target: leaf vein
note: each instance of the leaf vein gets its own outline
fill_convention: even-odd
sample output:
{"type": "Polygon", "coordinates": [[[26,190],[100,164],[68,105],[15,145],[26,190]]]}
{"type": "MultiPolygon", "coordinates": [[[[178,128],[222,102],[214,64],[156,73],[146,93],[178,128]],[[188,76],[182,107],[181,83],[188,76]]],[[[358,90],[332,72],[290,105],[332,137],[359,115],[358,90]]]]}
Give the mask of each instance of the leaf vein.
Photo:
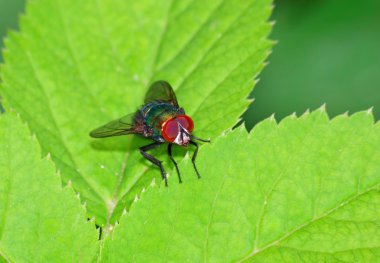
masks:
{"type": "Polygon", "coordinates": [[[210,13],[210,14],[200,26],[199,26],[197,30],[189,39],[179,50],[171,59],[162,66],[156,70],[159,71],[160,71],[169,65],[174,61],[184,52],[185,52],[187,47],[191,45],[198,35],[202,30],[204,27],[204,26],[208,24],[215,13],[222,7],[226,0],[222,0],[219,5],[216,6],[210,13]]]}
{"type": "Polygon", "coordinates": [[[325,218],[334,212],[356,200],[360,197],[371,192],[372,191],[376,190],[380,187],[380,183],[378,183],[370,187],[366,190],[358,194],[356,194],[352,197],[348,198],[336,206],[329,210],[320,216],[301,225],[295,228],[281,237],[262,248],[251,252],[250,254],[243,258],[239,260],[238,261],[238,262],[242,262],[246,261],[250,259],[256,255],[272,247],[277,246],[283,241],[287,239],[296,233],[316,222],[325,218]]]}

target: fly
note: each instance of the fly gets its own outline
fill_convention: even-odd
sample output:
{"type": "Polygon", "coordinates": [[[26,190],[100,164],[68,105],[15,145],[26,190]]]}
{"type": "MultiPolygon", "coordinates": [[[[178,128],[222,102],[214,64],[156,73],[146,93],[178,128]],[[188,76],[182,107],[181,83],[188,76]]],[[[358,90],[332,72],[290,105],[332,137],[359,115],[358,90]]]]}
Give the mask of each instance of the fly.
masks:
{"type": "Polygon", "coordinates": [[[177,101],[176,96],[170,84],[165,81],[157,81],[151,85],[145,97],[144,104],[136,112],[112,121],[90,132],[90,136],[96,138],[100,138],[132,134],[136,134],[149,139],[153,140],[153,143],[143,146],[139,148],[141,154],[152,163],[160,168],[162,178],[167,186],[167,180],[166,173],[161,161],[146,152],[168,142],[167,150],[169,157],[175,166],[180,183],[182,182],[180,172],[177,164],[172,155],[172,146],[175,144],[186,147],[190,144],[196,147],[192,159],[193,166],[198,178],[201,178],[195,163],[199,147],[195,140],[203,142],[210,142],[210,140],[201,139],[192,134],[194,127],[194,122],[179,105],[177,101]]]}

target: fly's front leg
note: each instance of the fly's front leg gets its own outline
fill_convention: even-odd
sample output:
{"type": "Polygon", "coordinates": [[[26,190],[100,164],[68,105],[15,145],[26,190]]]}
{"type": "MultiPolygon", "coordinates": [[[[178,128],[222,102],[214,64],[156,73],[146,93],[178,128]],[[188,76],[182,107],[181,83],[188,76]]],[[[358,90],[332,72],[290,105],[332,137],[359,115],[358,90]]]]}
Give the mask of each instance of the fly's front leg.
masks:
{"type": "Polygon", "coordinates": [[[179,180],[179,183],[183,183],[182,182],[179,169],[177,163],[174,159],[172,155],[172,144],[168,144],[168,154],[171,160],[174,164],[176,169],[179,180]]]}
{"type": "MultiPolygon", "coordinates": [[[[199,141],[204,142],[210,143],[211,141],[210,140],[202,139],[198,137],[196,137],[196,136],[192,134],[191,137],[191,138],[199,141]]],[[[195,143],[194,140],[193,143],[195,143]]]]}
{"type": "Polygon", "coordinates": [[[199,180],[201,177],[196,166],[195,162],[198,152],[198,148],[199,148],[197,143],[191,140],[188,142],[196,147],[196,148],[194,153],[192,157],[192,162],[198,178],[199,180]]]}
{"type": "Polygon", "coordinates": [[[165,186],[168,186],[166,174],[163,166],[161,161],[157,159],[151,155],[146,152],[157,147],[163,143],[159,142],[154,142],[154,143],[144,146],[140,147],[139,149],[141,154],[148,160],[160,168],[161,172],[162,179],[165,180],[165,186]]]}

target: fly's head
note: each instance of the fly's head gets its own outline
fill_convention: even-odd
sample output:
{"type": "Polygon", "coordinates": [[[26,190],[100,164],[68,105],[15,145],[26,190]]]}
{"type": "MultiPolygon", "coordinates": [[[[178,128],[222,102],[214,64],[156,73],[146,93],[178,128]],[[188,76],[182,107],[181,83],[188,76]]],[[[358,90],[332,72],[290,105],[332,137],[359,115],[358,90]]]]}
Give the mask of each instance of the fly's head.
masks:
{"type": "Polygon", "coordinates": [[[189,116],[182,114],[184,115],[178,115],[174,117],[169,119],[162,124],[162,130],[161,128],[163,138],[168,142],[183,146],[187,146],[191,138],[191,132],[193,131],[194,125],[193,121],[189,116]]]}

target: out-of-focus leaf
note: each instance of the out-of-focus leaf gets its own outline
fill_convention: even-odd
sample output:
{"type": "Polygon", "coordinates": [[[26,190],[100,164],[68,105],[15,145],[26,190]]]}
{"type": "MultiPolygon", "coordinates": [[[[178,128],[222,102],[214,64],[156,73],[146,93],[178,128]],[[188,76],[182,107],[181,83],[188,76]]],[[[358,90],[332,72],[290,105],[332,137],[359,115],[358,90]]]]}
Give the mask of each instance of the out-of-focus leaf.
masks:
{"type": "Polygon", "coordinates": [[[269,64],[260,76],[261,80],[251,95],[255,100],[244,117],[249,128],[274,113],[278,120],[294,112],[301,113],[308,109],[314,109],[326,102],[330,117],[347,111],[354,112],[374,106],[374,115],[376,119],[380,119],[380,94],[379,90],[380,76],[379,72],[380,64],[380,53],[377,49],[380,45],[380,0],[364,0],[359,3],[355,0],[318,1],[298,0],[275,1],[276,5],[273,15],[276,24],[271,38],[278,40],[269,64]]]}

